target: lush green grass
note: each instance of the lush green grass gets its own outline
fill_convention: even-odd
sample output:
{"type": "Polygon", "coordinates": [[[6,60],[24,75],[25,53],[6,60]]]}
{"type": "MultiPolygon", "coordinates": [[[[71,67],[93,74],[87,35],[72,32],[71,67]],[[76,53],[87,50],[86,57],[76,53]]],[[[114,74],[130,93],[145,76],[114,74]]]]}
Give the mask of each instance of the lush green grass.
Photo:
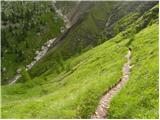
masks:
{"type": "Polygon", "coordinates": [[[110,41],[108,41],[101,45],[85,53],[78,57],[72,58],[64,62],[64,64],[69,66],[64,69],[64,71],[59,74],[53,72],[52,74],[38,77],[34,79],[31,84],[30,81],[23,84],[21,83],[9,86],[2,86],[2,118],[89,118],[98,104],[99,100],[103,93],[118,81],[121,75],[121,70],[125,60],[124,56],[127,52],[127,48],[125,46],[127,40],[124,40],[115,45],[115,41],[124,39],[120,35],[110,41]]]}
{"type": "Polygon", "coordinates": [[[114,28],[116,34],[117,33],[118,33],[125,30],[127,26],[128,26],[133,23],[133,22],[137,20],[138,17],[140,17],[139,13],[137,12],[133,13],[128,14],[130,15],[125,16],[117,22],[114,28]]]}
{"type": "Polygon", "coordinates": [[[131,71],[130,79],[129,80],[127,84],[121,91],[118,95],[114,97],[113,101],[111,103],[109,111],[109,118],[151,118],[153,119],[158,118],[158,72],[159,74],[158,65],[158,26],[159,25],[155,24],[153,25],[148,27],[136,35],[131,45],[132,47],[132,63],[134,66],[131,71]]]}
{"type": "MultiPolygon", "coordinates": [[[[127,52],[127,48],[125,46],[128,40],[123,38],[122,34],[120,34],[114,38],[95,48],[77,57],[76,56],[64,62],[66,66],[63,71],[58,75],[54,70],[52,74],[45,74],[41,76],[36,78],[31,82],[29,81],[24,84],[20,83],[10,86],[2,86],[2,118],[89,118],[94,111],[103,93],[117,82],[121,76],[121,70],[123,65],[125,61],[124,56],[127,52]]],[[[109,118],[158,118],[158,29],[157,24],[153,25],[148,27],[136,35],[131,45],[132,49],[132,63],[134,66],[131,72],[130,79],[127,84],[118,95],[114,97],[109,110],[109,118]],[[151,44],[153,47],[151,48],[151,44]]]]}
{"type": "MultiPolygon", "coordinates": [[[[96,47],[92,48],[88,51],[81,54],[82,55],[76,54],[74,57],[72,53],[65,51],[64,47],[71,47],[77,45],[70,39],[75,39],[75,37],[79,31],[85,33],[83,30],[88,31],[92,28],[91,35],[99,32],[96,27],[94,20],[93,14],[88,16],[86,21],[81,23],[85,28],[81,26],[76,27],[69,35],[64,42],[56,51],[52,50],[36,65],[28,75],[24,70],[24,76],[29,76],[31,72],[32,78],[26,77],[26,79],[32,79],[23,83],[19,83],[12,85],[6,85],[2,86],[2,118],[89,118],[97,106],[100,99],[104,93],[106,91],[115,84],[116,84],[122,75],[121,71],[124,63],[126,62],[125,57],[128,51],[128,46],[131,46],[133,50],[132,55],[132,62],[135,66],[133,67],[130,79],[125,88],[113,99],[109,113],[109,118],[157,118],[158,104],[158,57],[157,53],[158,49],[157,38],[158,34],[157,23],[151,26],[147,26],[157,22],[157,12],[152,12],[158,9],[153,9],[140,18],[132,24],[128,22],[129,27],[126,31],[122,32],[115,37],[96,47]],[[72,54],[69,59],[65,60],[63,57],[68,54],[72,54]],[[62,50],[68,53],[62,54],[62,50]],[[69,45],[69,43],[74,43],[69,45]]],[[[125,17],[120,19],[119,23],[128,19],[125,17]]],[[[129,17],[134,18],[134,14],[130,14],[129,17]]],[[[87,39],[87,37],[82,37],[83,39],[87,39]]],[[[98,8],[94,8],[96,12],[98,8]]]]}
{"type": "MultiPolygon", "coordinates": [[[[79,56],[78,55],[100,44],[114,36],[118,33],[125,30],[139,18],[139,17],[150,8],[146,8],[147,4],[151,7],[153,3],[146,3],[146,7],[144,2],[118,2],[112,1],[114,2],[109,1],[111,2],[93,2],[92,6],[91,7],[85,15],[83,13],[81,16],[83,19],[83,21],[77,25],[74,29],[72,29],[69,33],[59,45],[49,51],[49,53],[42,59],[29,71],[32,77],[35,77],[41,75],[47,71],[52,71],[61,65],[59,62],[59,55],[62,56],[62,60],[66,60],[75,55],[79,56]],[[107,28],[106,24],[108,24],[107,28]],[[137,7],[137,9],[134,8],[137,7]],[[139,12],[142,11],[144,12],[139,12]]],[[[137,25],[141,31],[141,24],[146,20],[141,17],[142,19],[137,23],[130,27],[132,29],[137,25]]],[[[158,15],[158,12],[154,12],[154,14],[158,15]]],[[[145,19],[149,21],[150,19],[147,18],[145,19]]],[[[152,16],[149,16],[149,18],[152,18],[152,16]]],[[[145,25],[143,28],[146,27],[145,25]]]]}

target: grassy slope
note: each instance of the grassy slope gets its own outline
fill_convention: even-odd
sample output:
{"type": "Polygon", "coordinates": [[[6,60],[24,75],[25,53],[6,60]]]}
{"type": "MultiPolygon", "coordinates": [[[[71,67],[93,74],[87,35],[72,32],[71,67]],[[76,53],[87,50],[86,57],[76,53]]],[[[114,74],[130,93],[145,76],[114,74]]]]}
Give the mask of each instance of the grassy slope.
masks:
{"type": "Polygon", "coordinates": [[[33,79],[35,85],[31,85],[31,83],[27,82],[23,84],[20,83],[15,85],[9,86],[2,86],[2,117],[5,118],[78,118],[80,117],[85,118],[90,117],[90,115],[94,110],[97,105],[100,98],[103,93],[118,81],[121,75],[121,70],[123,65],[125,61],[124,56],[127,52],[127,48],[125,48],[126,40],[121,41],[119,44],[115,44],[115,41],[122,40],[122,36],[118,36],[110,41],[108,41],[101,45],[85,53],[78,57],[72,58],[65,62],[64,64],[69,64],[69,70],[68,68],[57,76],[54,72],[44,78],[43,76],[33,79]],[[66,76],[63,78],[61,77],[66,76]]]}
{"type": "MultiPolygon", "coordinates": [[[[121,75],[121,70],[123,65],[125,61],[124,56],[127,52],[126,44],[131,39],[124,39],[124,34],[120,34],[111,40],[106,42],[103,44],[77,57],[73,57],[64,62],[64,69],[58,68],[62,72],[58,73],[54,70],[53,70],[38,77],[34,78],[32,83],[28,82],[24,83],[25,84],[20,83],[10,86],[2,86],[2,117],[5,118],[67,118],[85,118],[89,117],[96,107],[101,96],[104,92],[118,81],[121,75]]],[[[146,38],[149,33],[146,36],[146,31],[156,31],[156,24],[154,26],[147,28],[136,36],[136,38],[146,38]]],[[[134,50],[135,44],[139,44],[140,41],[133,39],[132,46],[134,50]]],[[[153,96],[149,96],[145,99],[151,99],[154,95],[153,96]]],[[[135,54],[139,55],[139,53],[133,51],[133,55],[135,54]]],[[[141,114],[141,118],[145,116],[145,114],[141,114]]],[[[153,94],[157,92],[152,91],[152,95],[153,94]]],[[[145,108],[149,112],[147,107],[145,107],[145,108]]],[[[152,118],[157,116],[155,114],[152,118]]],[[[140,23],[144,23],[141,20],[140,23]]],[[[154,34],[151,35],[155,37],[154,34]]],[[[153,80],[152,82],[156,84],[153,80]]],[[[135,61],[133,60],[134,65],[135,61]]]]}
{"type": "MultiPolygon", "coordinates": [[[[52,69],[53,70],[55,66],[58,66],[57,61],[59,53],[63,56],[63,59],[66,59],[76,54],[78,54],[85,50],[83,49],[88,46],[88,47],[92,48],[94,43],[95,44],[97,40],[96,38],[96,34],[99,33],[101,28],[99,29],[96,25],[91,16],[92,15],[88,15],[83,22],[70,32],[62,43],[55,49],[53,49],[41,60],[32,68],[31,72],[30,72],[33,77],[38,76],[47,71],[48,70],[52,69]],[[89,41],[87,36],[91,36],[91,38],[89,41]],[[53,68],[50,68],[50,66],[53,66],[53,68]],[[90,46],[87,45],[90,44],[90,46]],[[90,31],[91,30],[93,31],[90,31]],[[94,39],[96,40],[93,40],[94,39]]],[[[105,6],[102,10],[102,8],[100,9],[99,10],[97,6],[93,7],[95,9],[91,10],[94,15],[97,16],[101,16],[100,19],[104,21],[105,17],[101,17],[104,16],[104,13],[101,13],[100,11],[104,11],[104,8],[108,6],[105,2],[104,6],[105,6]],[[98,15],[98,11],[102,14],[100,14],[98,15]],[[95,12],[96,10],[97,12],[95,12]]],[[[109,5],[113,6],[112,5],[111,2],[109,5]]],[[[109,8],[108,8],[109,10],[111,9],[109,8]]],[[[104,25],[103,26],[104,28],[104,25]]]]}
{"type": "MultiPolygon", "coordinates": [[[[72,58],[65,62],[65,64],[69,64],[70,68],[64,71],[58,75],[54,74],[47,75],[45,78],[42,76],[34,79],[34,85],[31,85],[28,81],[24,84],[18,84],[11,86],[3,86],[2,89],[2,117],[5,118],[80,118],[89,118],[89,117],[96,107],[100,98],[103,93],[118,81],[121,75],[121,70],[123,65],[125,61],[124,56],[127,52],[127,48],[125,46],[129,39],[124,40],[120,34],[110,41],[108,41],[101,45],[85,53],[78,57],[72,58]],[[114,43],[118,41],[120,42],[117,44],[114,43]]],[[[156,112],[152,115],[152,111],[157,111],[158,98],[158,94],[157,90],[158,80],[156,82],[155,80],[157,76],[158,68],[156,63],[153,67],[150,63],[150,58],[157,61],[157,53],[153,51],[157,51],[157,25],[155,24],[152,26],[147,28],[135,36],[135,41],[133,41],[132,45],[134,51],[132,61],[135,66],[132,71],[131,78],[126,87],[122,91],[120,95],[114,102],[122,100],[122,103],[111,104],[113,110],[110,113],[110,117],[117,118],[132,118],[136,117],[141,118],[157,118],[156,112]],[[135,65],[135,61],[137,57],[143,60],[147,53],[152,55],[152,57],[148,56],[148,58],[145,62],[151,67],[155,75],[151,76],[150,82],[141,81],[137,85],[137,74],[140,74],[142,78],[146,79],[145,73],[141,75],[142,71],[137,71],[145,68],[136,68],[139,70],[135,70],[137,65],[138,67],[143,61],[139,62],[135,65]],[[150,90],[149,88],[141,91],[142,87],[146,88],[146,86],[152,86],[150,90]],[[155,45],[154,49],[150,50],[150,45],[151,43],[155,45]],[[142,52],[143,49],[142,44],[146,48],[147,52],[142,52]],[[126,98],[131,98],[128,100],[129,104],[126,104],[126,98]],[[143,94],[144,91],[144,95],[142,98],[139,93],[143,94]],[[130,90],[130,94],[127,92],[127,96],[125,92],[130,90]],[[127,106],[123,109],[124,104],[129,106],[127,106]],[[145,55],[141,58],[140,54],[145,55]],[[133,91],[133,90],[135,95],[133,98],[133,91]],[[137,48],[137,45],[142,46],[137,48]],[[149,40],[156,40],[154,42],[149,40]],[[118,104],[121,106],[114,106],[118,104]],[[151,101],[154,104],[150,104],[151,101]],[[137,110],[135,107],[137,104],[137,110]],[[134,106],[134,109],[130,108],[134,106]],[[120,116],[114,116],[115,114],[120,116]],[[141,51],[139,50],[141,47],[141,51]],[[121,114],[117,113],[121,112],[121,114]]],[[[147,66],[141,66],[146,68],[147,70],[147,66]]],[[[152,74],[148,73],[148,77],[152,74]]]]}
{"type": "Polygon", "coordinates": [[[155,24],[142,31],[135,36],[134,40],[131,45],[133,50],[132,55],[132,63],[134,66],[131,72],[130,78],[127,84],[118,95],[114,97],[113,101],[111,103],[109,111],[109,118],[158,118],[158,26],[159,25],[155,24]]]}
{"type": "Polygon", "coordinates": [[[94,47],[99,44],[103,43],[104,41],[109,39],[112,35],[112,37],[124,30],[135,21],[146,11],[151,7],[154,2],[146,2],[146,6],[144,2],[96,2],[89,10],[87,15],[83,18],[85,19],[73,29],[70,32],[64,40],[56,48],[51,49],[49,53],[42,59],[31,69],[30,73],[32,77],[35,77],[41,75],[47,71],[49,73],[48,74],[61,65],[59,62],[59,53],[63,60],[69,59],[71,57],[75,55],[78,55],[94,47]],[[108,27],[106,27],[106,22],[108,25],[108,27]],[[137,9],[134,9],[136,5],[137,9]],[[147,6],[151,6],[148,9],[147,6]],[[105,29],[105,28],[110,28],[106,30],[105,29]],[[143,12],[139,12],[142,11],[143,9],[143,12]],[[110,35],[107,34],[109,33],[110,35]]]}

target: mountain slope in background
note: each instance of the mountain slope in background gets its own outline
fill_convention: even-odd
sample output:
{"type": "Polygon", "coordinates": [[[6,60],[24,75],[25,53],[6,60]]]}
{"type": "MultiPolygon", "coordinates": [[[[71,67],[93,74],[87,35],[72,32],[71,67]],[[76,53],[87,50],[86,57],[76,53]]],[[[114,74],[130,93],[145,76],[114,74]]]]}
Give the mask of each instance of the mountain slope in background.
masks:
{"type": "MultiPolygon", "coordinates": [[[[59,42],[59,45],[56,45],[56,48],[51,49],[48,55],[44,59],[37,63],[30,72],[32,78],[38,76],[47,71],[50,71],[52,65],[54,70],[55,69],[60,66],[59,59],[65,60],[75,55],[80,54],[85,51],[113,37],[120,32],[123,31],[146,11],[158,2],[67,2],[59,1],[55,3],[55,4],[58,9],[62,11],[69,19],[72,25],[77,23],[70,31],[63,40],[62,42],[59,42]]],[[[8,82],[9,79],[13,78],[17,70],[31,62],[35,56],[36,51],[40,49],[46,41],[53,38],[58,36],[63,25],[62,21],[57,15],[54,11],[53,4],[52,2],[12,2],[2,2],[2,27],[2,45],[3,43],[2,52],[2,84],[8,82]],[[12,7],[16,5],[18,7],[12,7]],[[33,45],[33,41],[35,41],[33,45]],[[36,14],[33,13],[36,12],[36,14]]]]}
{"type": "MultiPolygon", "coordinates": [[[[94,7],[88,10],[92,10],[86,14],[81,22],[70,30],[66,38],[55,48],[50,50],[49,52],[30,72],[32,79],[28,80],[22,80],[25,78],[21,78],[21,80],[26,82],[21,82],[11,85],[6,85],[2,86],[2,118],[90,118],[94,112],[103,94],[118,82],[122,75],[122,68],[125,62],[125,56],[128,52],[128,48],[131,48],[133,53],[131,59],[133,67],[129,81],[119,94],[113,98],[109,110],[109,118],[158,118],[158,16],[159,6],[154,4],[156,2],[147,2],[148,4],[151,8],[144,9],[143,13],[137,17],[137,13],[129,14],[124,13],[124,16],[114,22],[114,29],[116,33],[111,39],[106,35],[97,40],[104,41],[104,43],[87,51],[85,51],[85,47],[81,46],[80,53],[76,51],[80,45],[75,41],[71,41],[78,35],[82,35],[81,39],[85,41],[86,45],[94,45],[88,40],[93,40],[92,37],[97,33],[99,33],[99,29],[92,25],[98,22],[93,22],[93,19],[90,15],[93,9],[99,13],[97,5],[93,5],[94,7]],[[67,52],[72,49],[74,53],[67,52]],[[135,20],[131,22],[131,18],[135,20]]],[[[142,1],[140,5],[144,4],[143,9],[146,4],[147,3],[142,1]]],[[[117,5],[123,6],[124,4],[117,2],[117,5]]],[[[107,28],[102,30],[104,34],[107,30],[107,28]]],[[[96,17],[96,12],[92,12],[95,14],[96,17]]],[[[107,4],[111,4],[111,1],[107,4]]],[[[111,23],[107,24],[111,26],[111,23]]]]}
{"type": "Polygon", "coordinates": [[[20,1],[16,2],[8,1],[2,1],[2,54],[2,84],[8,82],[7,80],[13,77],[14,76],[18,68],[25,66],[31,62],[35,56],[36,51],[41,49],[41,46],[47,41],[55,37],[60,34],[60,28],[64,26],[62,19],[59,18],[55,12],[52,6],[52,2],[28,2],[20,1]]]}
{"type": "MultiPolygon", "coordinates": [[[[73,56],[78,55],[96,46],[113,37],[120,32],[125,30],[130,25],[140,17],[144,14],[143,13],[156,4],[156,2],[84,2],[79,10],[80,12],[83,11],[80,18],[80,22],[76,24],[77,25],[70,30],[70,31],[63,40],[63,41],[56,46],[56,48],[51,49],[44,59],[43,59],[36,64],[30,72],[31,76],[34,77],[38,76],[46,72],[52,71],[52,70],[57,68],[57,67],[61,66],[61,62],[59,62],[59,58],[61,58],[63,62],[64,61],[69,58],[73,56]],[[86,5],[85,12],[84,12],[82,8],[86,5]],[[133,9],[136,8],[138,9],[133,9]]],[[[146,20],[146,23],[139,28],[145,27],[145,24],[148,24],[146,20]]],[[[157,12],[156,10],[155,13],[157,12]]]]}

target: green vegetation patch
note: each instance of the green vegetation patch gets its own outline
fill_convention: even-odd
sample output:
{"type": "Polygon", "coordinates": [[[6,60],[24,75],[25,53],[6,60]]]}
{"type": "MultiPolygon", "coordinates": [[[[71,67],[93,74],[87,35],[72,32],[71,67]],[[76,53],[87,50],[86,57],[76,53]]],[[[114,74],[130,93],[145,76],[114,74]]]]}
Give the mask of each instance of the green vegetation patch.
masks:
{"type": "Polygon", "coordinates": [[[159,25],[155,24],[153,25],[148,27],[136,35],[134,40],[131,45],[132,47],[132,65],[135,65],[134,66],[131,71],[130,78],[128,82],[124,88],[120,91],[118,95],[114,97],[111,103],[109,111],[109,118],[144,118],[157,119],[158,117],[158,72],[159,74],[158,65],[158,26],[159,25]]]}
{"type": "Polygon", "coordinates": [[[79,56],[74,58],[74,57],[64,62],[64,65],[69,65],[58,75],[53,70],[52,74],[47,75],[43,75],[32,80],[33,84],[28,81],[24,84],[20,83],[14,85],[8,86],[2,86],[2,118],[89,118],[94,111],[97,106],[100,99],[104,92],[117,83],[121,75],[121,70],[125,60],[124,56],[127,54],[127,49],[125,46],[127,40],[124,40],[115,45],[115,42],[118,39],[122,39],[122,36],[116,36],[113,40],[105,42],[105,43],[79,56]],[[32,84],[32,86],[29,85],[32,84]]]}
{"type": "Polygon", "coordinates": [[[56,37],[60,34],[60,27],[64,26],[63,20],[60,19],[56,14],[52,6],[53,2],[38,2],[32,1],[34,2],[20,1],[3,1],[2,4],[2,69],[4,69],[4,71],[2,71],[2,83],[6,83],[8,79],[12,78],[16,73],[17,69],[28,64],[32,61],[35,56],[35,51],[40,50],[42,45],[47,41],[56,37]]]}

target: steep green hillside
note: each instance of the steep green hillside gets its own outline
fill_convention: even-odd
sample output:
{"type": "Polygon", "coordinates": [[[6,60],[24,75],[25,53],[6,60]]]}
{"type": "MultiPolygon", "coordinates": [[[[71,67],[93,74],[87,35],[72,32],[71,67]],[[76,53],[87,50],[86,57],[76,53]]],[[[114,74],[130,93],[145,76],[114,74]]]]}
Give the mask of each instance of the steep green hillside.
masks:
{"type": "MultiPolygon", "coordinates": [[[[130,39],[124,37],[123,33],[121,33],[114,38],[97,47],[92,49],[85,53],[77,57],[74,57],[68,60],[63,63],[65,67],[62,72],[58,74],[53,71],[52,74],[47,75],[38,77],[32,80],[32,82],[20,83],[14,85],[2,87],[2,117],[5,118],[89,118],[95,109],[98,104],[99,100],[105,91],[114,85],[120,79],[121,75],[121,71],[122,67],[125,62],[125,58],[124,57],[128,51],[126,46],[130,39]]],[[[157,24],[153,24],[152,26],[149,26],[137,34],[131,45],[133,50],[132,61],[134,65],[131,75],[131,79],[125,88],[120,93],[119,97],[114,97],[116,98],[111,105],[110,118],[157,118],[158,106],[158,101],[157,81],[158,71],[158,66],[157,64],[158,60],[157,49],[158,33],[157,24]],[[150,60],[154,60],[155,62],[153,66],[149,64],[150,60]],[[131,106],[123,110],[123,104],[131,106]],[[121,111],[122,108],[122,114],[116,115],[117,111],[121,111]],[[140,106],[142,107],[131,109],[131,107],[135,107],[135,105],[140,106]],[[139,69],[141,71],[141,69],[144,70],[144,74],[140,74],[139,69]],[[153,49],[149,49],[151,44],[153,44],[153,49]],[[148,72],[147,71],[147,65],[150,65],[148,72]],[[122,105],[121,108],[115,106],[118,105],[122,105]],[[143,94],[143,97],[136,97],[140,95],[143,94]],[[141,63],[146,65],[141,67],[141,63]],[[147,106],[149,105],[153,105],[155,107],[147,106]],[[135,82],[135,80],[139,80],[139,82],[135,82]],[[114,101],[118,103],[118,104],[114,104],[114,101]],[[151,100],[153,104],[149,104],[151,100]],[[150,78],[148,82],[145,81],[150,78]],[[149,59],[145,59],[146,56],[149,59]],[[140,82],[139,78],[142,78],[140,82]],[[143,87],[143,91],[139,91],[142,89],[143,87]],[[137,96],[131,96],[135,94],[137,96]],[[137,101],[133,100],[137,98],[137,101]],[[148,74],[146,77],[146,72],[148,74]],[[130,94],[127,92],[130,91],[130,94]],[[146,69],[142,69],[145,67],[146,69]],[[150,89],[148,88],[150,85],[150,89]],[[134,70],[138,69],[137,71],[134,70]]]]}
{"type": "MultiPolygon", "coordinates": [[[[132,63],[134,66],[132,69],[130,79],[128,83],[122,90],[113,100],[110,107],[109,112],[109,118],[158,118],[158,95],[159,97],[158,90],[158,72],[159,74],[158,66],[158,18],[158,14],[155,13],[155,11],[158,11],[158,5],[157,5],[144,14],[142,18],[141,18],[132,25],[130,26],[135,26],[135,27],[139,32],[139,27],[138,28],[136,24],[140,23],[140,25],[139,26],[143,26],[143,27],[147,26],[147,22],[148,24],[148,28],[133,36],[129,43],[129,46],[133,49],[132,56],[132,63]],[[157,24],[151,25],[155,22],[157,24]],[[142,22],[143,20],[144,18],[144,22],[142,22]]],[[[135,30],[130,30],[133,31],[135,30]]]]}
{"type": "MultiPolygon", "coordinates": [[[[55,48],[51,49],[49,53],[47,54],[45,58],[38,62],[38,64],[34,66],[30,73],[32,77],[38,76],[48,71],[48,72],[53,70],[62,65],[58,62],[60,57],[63,61],[71,57],[71,56],[78,55],[94,47],[113,37],[118,33],[125,30],[130,25],[134,22],[141,16],[144,15],[142,14],[158,2],[90,2],[86,2],[86,4],[91,4],[91,6],[81,16],[82,20],[78,25],[74,27],[59,45],[55,48]],[[52,68],[49,66],[53,66],[52,68]],[[136,5],[136,10],[135,8],[136,5]]],[[[147,27],[143,25],[139,25],[140,29],[142,29],[142,27],[147,27]]],[[[156,10],[154,14],[158,12],[156,10]]]]}
{"type": "Polygon", "coordinates": [[[40,49],[43,44],[50,39],[51,39],[55,37],[60,34],[60,27],[63,26],[63,21],[56,15],[52,6],[52,2],[32,2],[18,1],[14,2],[8,1],[3,1],[1,2],[2,6],[2,40],[2,83],[5,83],[8,79],[12,78],[14,74],[15,74],[17,69],[28,64],[32,61],[35,56],[35,52],[40,49]]]}
{"type": "Polygon", "coordinates": [[[114,97],[113,101],[111,103],[109,113],[109,117],[112,118],[158,118],[159,113],[158,112],[158,95],[159,97],[158,90],[158,76],[159,72],[158,67],[158,25],[154,24],[136,35],[131,45],[133,50],[132,55],[132,63],[134,66],[132,69],[130,78],[127,84],[118,95],[114,97]]]}
{"type": "MultiPolygon", "coordinates": [[[[101,45],[76,58],[72,58],[64,63],[66,64],[70,63],[70,69],[67,69],[55,77],[54,73],[49,75],[45,77],[40,77],[33,79],[34,84],[27,82],[24,84],[18,84],[10,86],[2,86],[2,117],[5,118],[78,118],[80,117],[85,118],[89,118],[91,114],[94,110],[98,103],[98,101],[103,93],[118,81],[121,75],[121,70],[124,63],[124,56],[127,52],[127,48],[125,48],[125,45],[128,40],[123,38],[119,35],[111,40],[113,41],[108,41],[101,45]],[[117,44],[114,44],[117,40],[121,41],[117,44]]],[[[130,80],[126,87],[122,90],[121,94],[116,97],[111,105],[110,118],[157,118],[158,112],[158,92],[157,88],[158,82],[158,68],[157,41],[158,41],[157,34],[158,28],[156,24],[155,24],[136,35],[135,40],[133,43],[133,63],[135,66],[132,71],[130,80]],[[153,49],[149,49],[151,44],[155,46],[153,49]],[[148,58],[145,59],[146,54],[148,54],[148,58]],[[135,45],[144,46],[141,48],[135,45]],[[155,64],[150,65],[152,64],[154,59],[155,64]],[[126,105],[125,109],[122,108],[126,105]],[[138,61],[141,59],[140,63],[138,61]],[[137,61],[135,64],[135,60],[137,61]],[[142,65],[145,64],[146,66],[142,65]]]]}
{"type": "Polygon", "coordinates": [[[71,65],[58,75],[56,75],[53,70],[53,73],[44,77],[43,76],[33,79],[32,83],[28,82],[21,84],[21,83],[9,86],[2,86],[2,117],[5,118],[65,118],[77,118],[81,117],[83,118],[90,117],[90,115],[94,110],[97,105],[99,99],[103,93],[118,81],[121,75],[121,69],[125,60],[124,56],[127,52],[127,48],[124,47],[127,40],[122,40],[119,44],[115,44],[115,40],[120,40],[123,38],[120,36],[118,36],[111,41],[108,41],[102,45],[99,46],[78,57],[70,59],[63,64],[66,65],[71,65]]]}
{"type": "Polygon", "coordinates": [[[131,71],[130,78],[126,85],[118,95],[114,97],[109,110],[109,118],[158,118],[158,14],[159,8],[158,4],[151,8],[156,2],[134,2],[131,4],[123,2],[122,3],[118,2],[113,5],[114,2],[109,2],[104,4],[102,3],[94,4],[84,16],[81,22],[72,28],[62,42],[54,48],[50,50],[48,54],[36,64],[32,70],[28,72],[24,70],[21,75],[25,76],[20,79],[24,82],[19,82],[15,84],[2,86],[2,118],[80,118],[90,118],[98,105],[99,101],[103,95],[107,91],[119,81],[122,76],[122,70],[123,66],[126,61],[125,57],[128,52],[129,47],[132,49],[131,60],[133,67],[131,71]],[[104,10],[115,16],[117,12],[117,17],[109,17],[104,10]],[[107,27],[105,27],[106,19],[108,22],[107,27]],[[135,6],[137,6],[136,13],[134,10],[135,6]],[[110,37],[107,33],[111,30],[110,37]],[[132,5],[129,7],[123,7],[128,5],[132,5]],[[117,7],[116,11],[112,10],[117,7]],[[23,80],[28,79],[27,82],[23,80]],[[129,8],[129,12],[125,12],[128,10],[129,8]]]}

